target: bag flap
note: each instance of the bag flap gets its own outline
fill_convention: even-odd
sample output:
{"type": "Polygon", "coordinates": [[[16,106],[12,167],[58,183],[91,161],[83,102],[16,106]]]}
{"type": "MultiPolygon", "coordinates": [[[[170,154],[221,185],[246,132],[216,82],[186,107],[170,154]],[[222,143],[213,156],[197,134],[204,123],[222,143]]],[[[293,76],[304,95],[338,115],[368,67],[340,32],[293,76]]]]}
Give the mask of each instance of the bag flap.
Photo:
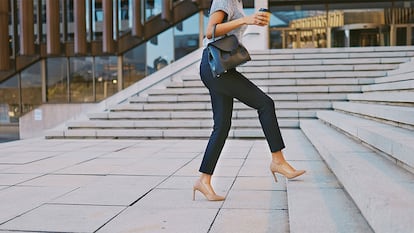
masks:
{"type": "Polygon", "coordinates": [[[221,50],[230,52],[231,51],[235,50],[239,45],[239,43],[237,37],[234,35],[230,35],[221,38],[213,42],[210,42],[209,45],[213,46],[221,50]]]}

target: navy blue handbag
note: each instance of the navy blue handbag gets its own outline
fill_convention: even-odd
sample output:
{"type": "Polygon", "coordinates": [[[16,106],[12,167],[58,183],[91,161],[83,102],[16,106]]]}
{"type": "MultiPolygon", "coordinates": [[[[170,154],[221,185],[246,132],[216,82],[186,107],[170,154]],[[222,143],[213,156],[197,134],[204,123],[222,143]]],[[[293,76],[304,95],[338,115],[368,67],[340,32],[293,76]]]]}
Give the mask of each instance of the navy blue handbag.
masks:
{"type": "Polygon", "coordinates": [[[226,35],[223,37],[215,40],[215,35],[216,25],[214,25],[212,37],[214,40],[207,45],[208,55],[209,53],[208,60],[212,73],[214,77],[219,77],[227,71],[251,60],[251,58],[246,48],[240,43],[235,35],[226,35]]]}

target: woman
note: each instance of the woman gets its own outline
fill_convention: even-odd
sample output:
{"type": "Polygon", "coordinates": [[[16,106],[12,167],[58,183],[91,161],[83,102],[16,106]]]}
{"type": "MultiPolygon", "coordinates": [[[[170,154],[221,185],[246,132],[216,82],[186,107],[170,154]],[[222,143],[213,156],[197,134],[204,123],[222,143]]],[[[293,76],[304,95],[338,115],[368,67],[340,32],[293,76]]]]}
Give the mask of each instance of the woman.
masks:
{"type": "MultiPolygon", "coordinates": [[[[270,170],[273,175],[276,182],[277,180],[275,173],[281,174],[288,178],[294,178],[306,172],[302,170],[296,170],[287,163],[281,150],[285,147],[280,131],[275,113],[275,109],[273,100],[263,92],[259,88],[240,73],[234,69],[230,70],[226,73],[217,78],[213,76],[208,63],[208,56],[205,48],[200,67],[200,76],[204,84],[209,90],[212,105],[214,125],[199,171],[201,172],[200,178],[196,181],[193,187],[193,201],[194,199],[196,190],[200,192],[210,201],[221,201],[226,198],[216,194],[211,185],[211,179],[212,175],[230,129],[233,106],[233,97],[247,105],[258,110],[259,119],[267,141],[272,153],[272,161],[270,165],[270,170]]],[[[242,0],[213,0],[210,10],[210,15],[204,42],[204,46],[211,42],[214,25],[216,25],[215,37],[219,37],[227,34],[234,34],[241,41],[242,35],[248,25],[267,26],[269,19],[266,12],[258,12],[249,16],[245,16],[243,10],[242,0]]]]}

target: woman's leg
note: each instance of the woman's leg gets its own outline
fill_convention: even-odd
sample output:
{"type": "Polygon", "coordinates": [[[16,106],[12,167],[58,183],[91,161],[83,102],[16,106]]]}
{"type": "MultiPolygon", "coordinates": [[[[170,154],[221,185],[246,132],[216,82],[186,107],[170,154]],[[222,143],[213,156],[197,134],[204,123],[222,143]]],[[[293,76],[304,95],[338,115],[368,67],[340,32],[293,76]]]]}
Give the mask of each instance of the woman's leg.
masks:
{"type": "Polygon", "coordinates": [[[231,122],[233,107],[233,98],[215,92],[210,90],[211,101],[212,105],[214,125],[213,127],[213,131],[211,135],[199,170],[200,172],[212,175],[216,166],[217,162],[222,150],[229,132],[231,126],[231,122]]]}
{"type": "Polygon", "coordinates": [[[228,96],[234,97],[243,103],[257,110],[258,112],[260,122],[267,141],[269,145],[271,152],[276,152],[282,150],[285,146],[279,127],[275,111],[274,101],[253,83],[241,74],[235,70],[233,70],[228,72],[225,76],[218,79],[214,84],[214,89],[218,92],[226,94],[228,96]]]}
{"type": "MultiPolygon", "coordinates": [[[[220,79],[216,88],[217,90],[222,92],[239,100],[249,106],[258,110],[259,119],[264,133],[272,154],[272,161],[270,169],[273,175],[276,172],[281,174],[289,178],[294,178],[306,172],[302,170],[295,170],[285,159],[282,150],[285,147],[275,113],[274,101],[254,84],[237,71],[233,70],[226,76],[220,79]]],[[[277,181],[276,176],[275,179],[277,181]]]]}
{"type": "Polygon", "coordinates": [[[217,78],[212,75],[207,59],[207,53],[204,51],[200,67],[200,75],[203,82],[209,90],[210,94],[213,113],[213,118],[214,122],[213,131],[208,142],[199,171],[201,172],[200,178],[195,183],[193,187],[193,200],[195,197],[195,191],[198,190],[209,200],[214,201],[219,201],[224,200],[224,197],[217,195],[211,185],[211,178],[224,145],[230,129],[233,106],[233,98],[220,93],[215,90],[217,82],[217,78]]]}

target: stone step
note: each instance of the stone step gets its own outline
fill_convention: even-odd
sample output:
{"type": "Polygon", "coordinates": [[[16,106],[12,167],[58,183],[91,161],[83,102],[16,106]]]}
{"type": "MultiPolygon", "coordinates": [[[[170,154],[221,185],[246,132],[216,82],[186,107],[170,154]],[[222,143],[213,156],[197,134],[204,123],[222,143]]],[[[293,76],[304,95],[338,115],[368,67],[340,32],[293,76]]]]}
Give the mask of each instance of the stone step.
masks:
{"type": "Polygon", "coordinates": [[[263,60],[259,60],[257,56],[253,56],[255,59],[244,64],[243,66],[283,66],[302,65],[300,66],[309,65],[350,65],[373,64],[388,64],[401,63],[410,61],[410,58],[404,57],[394,57],[386,58],[388,57],[383,58],[379,57],[367,58],[343,58],[339,59],[335,58],[331,58],[321,59],[317,58],[296,60],[294,59],[287,59],[281,60],[277,59],[269,60],[267,59],[263,60]]]}
{"type": "Polygon", "coordinates": [[[374,84],[361,87],[363,92],[376,91],[382,91],[401,90],[413,90],[414,88],[414,79],[410,80],[394,82],[384,83],[378,84],[374,84]]]}
{"type": "Polygon", "coordinates": [[[373,232],[368,224],[355,204],[340,184],[333,173],[329,169],[316,150],[306,137],[301,131],[291,131],[283,130],[282,134],[288,145],[285,151],[286,157],[293,166],[297,168],[306,170],[306,174],[296,179],[288,180],[283,178],[279,174],[278,177],[282,182],[286,180],[287,192],[290,233],[317,232],[329,233],[332,232],[361,232],[368,233],[373,232]],[[289,139],[294,137],[294,141],[289,139]]]}
{"type": "MultiPolygon", "coordinates": [[[[210,117],[210,119],[190,119],[182,120],[178,119],[166,120],[111,120],[113,121],[103,120],[77,121],[69,122],[65,125],[70,129],[84,129],[88,128],[107,129],[168,129],[166,128],[197,129],[206,128],[211,129],[213,125],[213,121],[210,117]]],[[[256,115],[256,118],[244,119],[232,119],[232,128],[261,128],[260,123],[256,115]]],[[[286,121],[286,118],[282,119],[286,121]]]]}
{"type": "MultiPolygon", "coordinates": [[[[310,71],[308,72],[263,72],[259,73],[253,72],[244,72],[244,75],[248,78],[253,80],[256,79],[275,79],[273,78],[281,79],[304,78],[312,79],[313,78],[373,78],[382,77],[387,75],[387,71],[342,71],[328,72],[310,71]]],[[[180,79],[184,81],[189,80],[200,80],[200,76],[198,74],[194,75],[190,75],[182,76],[180,79]]]]}
{"type": "Polygon", "coordinates": [[[396,163],[400,164],[410,170],[414,171],[414,157],[412,153],[414,150],[414,131],[370,120],[333,111],[318,111],[317,116],[319,119],[343,131],[357,139],[383,152],[396,163]]]}
{"type": "Polygon", "coordinates": [[[392,75],[391,76],[388,72],[388,76],[382,77],[378,77],[380,78],[375,79],[375,83],[379,84],[382,83],[388,83],[400,81],[411,80],[413,79],[414,71],[409,71],[411,72],[405,72],[400,74],[392,75]]]}
{"type": "MultiPolygon", "coordinates": [[[[181,95],[169,95],[164,95],[137,96],[129,98],[129,103],[159,103],[166,102],[170,103],[181,102],[179,103],[188,102],[211,102],[210,95],[206,94],[201,94],[197,95],[193,94],[181,95]]],[[[347,100],[347,93],[336,93],[318,94],[310,93],[308,94],[274,94],[268,95],[277,102],[280,101],[287,101],[308,100],[347,100]]],[[[237,99],[235,102],[239,102],[237,99]]]]}
{"type": "Polygon", "coordinates": [[[316,49],[316,50],[309,50],[300,49],[300,51],[289,52],[283,51],[272,50],[266,51],[262,53],[251,53],[252,60],[268,60],[266,59],[275,60],[289,60],[294,59],[298,60],[303,59],[315,59],[315,53],[319,54],[318,55],[318,59],[335,59],[358,58],[380,58],[403,57],[410,57],[414,56],[414,51],[410,48],[406,47],[406,51],[399,51],[395,50],[391,51],[367,51],[357,50],[353,51],[349,50],[338,50],[324,51],[316,49]]]}
{"type": "MultiPolygon", "coordinates": [[[[345,92],[361,92],[361,86],[359,85],[316,85],[314,86],[310,85],[308,86],[259,86],[263,91],[270,94],[281,93],[305,93],[303,92],[312,93],[322,93],[345,92]]],[[[149,95],[163,95],[167,94],[170,95],[175,94],[173,95],[194,94],[208,94],[208,89],[204,87],[197,88],[193,87],[189,87],[187,88],[176,88],[154,89],[148,90],[146,94],[149,95]]]]}
{"type": "MultiPolygon", "coordinates": [[[[280,66],[271,64],[267,65],[267,66],[263,64],[255,66],[247,65],[238,67],[238,70],[242,72],[299,72],[316,71],[320,72],[327,71],[331,72],[342,71],[368,71],[375,70],[373,71],[384,70],[390,70],[398,68],[398,64],[373,64],[351,65],[346,64],[332,65],[326,65],[328,64],[320,65],[307,65],[303,66],[299,65],[280,66]]],[[[257,61],[256,63],[261,63],[257,61]]]]}
{"type": "Polygon", "coordinates": [[[388,75],[394,75],[403,74],[408,72],[412,72],[412,66],[414,65],[414,61],[410,58],[409,60],[405,62],[400,64],[398,69],[393,70],[388,72],[388,75]]]}
{"type": "Polygon", "coordinates": [[[366,220],[374,231],[378,233],[401,232],[411,232],[414,227],[412,216],[414,216],[414,184],[413,186],[414,175],[398,166],[376,153],[372,151],[337,131],[325,125],[321,122],[317,120],[301,120],[300,125],[302,130],[318,151],[324,160],[336,176],[359,209],[366,220]]]}
{"type": "MultiPolygon", "coordinates": [[[[207,139],[211,136],[212,128],[210,127],[208,128],[201,128],[193,129],[179,128],[157,129],[98,129],[94,128],[84,129],[85,128],[77,129],[53,130],[48,132],[47,138],[70,138],[74,139],[87,138],[101,138],[99,139],[108,138],[117,139],[140,138],[140,139],[144,138],[148,139],[151,138],[155,139],[160,138],[168,138],[172,139],[177,138],[200,138],[207,139]]],[[[230,130],[228,138],[265,138],[262,129],[258,127],[246,128],[236,128],[234,127],[230,130]]],[[[285,128],[299,128],[299,122],[298,118],[293,120],[280,120],[279,123],[280,127],[285,128]]]]}
{"type": "Polygon", "coordinates": [[[362,103],[346,102],[334,102],[332,107],[336,110],[339,110],[356,114],[370,117],[371,118],[375,118],[381,121],[389,121],[394,122],[398,125],[402,124],[412,126],[410,127],[414,128],[414,108],[411,107],[399,106],[382,105],[374,104],[362,103]]]}
{"type": "MultiPolygon", "coordinates": [[[[375,79],[371,78],[364,78],[360,79],[356,78],[334,78],[328,79],[324,78],[320,79],[315,78],[309,79],[302,79],[298,78],[292,79],[271,79],[265,78],[263,79],[258,79],[250,80],[254,83],[259,86],[290,86],[295,85],[299,86],[312,85],[348,85],[371,84],[375,84],[375,79]]],[[[168,84],[167,88],[177,88],[204,87],[204,85],[200,79],[195,80],[175,81],[168,84]]]]}
{"type": "MultiPolygon", "coordinates": [[[[150,103],[144,104],[140,103],[126,104],[120,104],[112,108],[111,111],[161,111],[159,110],[166,111],[197,110],[211,110],[211,103],[207,102],[186,102],[184,103],[150,103]]],[[[282,101],[276,103],[276,109],[332,109],[332,101],[315,100],[317,101],[303,101],[299,102],[295,101],[282,101]]],[[[246,105],[237,101],[234,105],[234,109],[238,110],[241,109],[246,109],[251,108],[246,105]]]]}
{"type": "Polygon", "coordinates": [[[379,91],[377,92],[370,92],[359,94],[348,94],[347,96],[349,100],[354,101],[360,101],[379,102],[399,104],[405,104],[410,105],[414,104],[414,92],[412,91],[379,91]]]}
{"type": "MultiPolygon", "coordinates": [[[[149,111],[145,112],[135,111],[105,112],[101,112],[88,114],[88,118],[92,120],[132,120],[155,119],[212,119],[212,110],[198,111],[193,110],[187,111],[182,111],[149,111]]],[[[280,118],[297,118],[301,117],[308,118],[316,118],[316,110],[289,110],[283,109],[281,110],[277,110],[277,116],[280,118]]],[[[233,119],[237,119],[250,118],[257,117],[257,111],[253,109],[242,109],[238,110],[233,110],[233,119]]]]}

